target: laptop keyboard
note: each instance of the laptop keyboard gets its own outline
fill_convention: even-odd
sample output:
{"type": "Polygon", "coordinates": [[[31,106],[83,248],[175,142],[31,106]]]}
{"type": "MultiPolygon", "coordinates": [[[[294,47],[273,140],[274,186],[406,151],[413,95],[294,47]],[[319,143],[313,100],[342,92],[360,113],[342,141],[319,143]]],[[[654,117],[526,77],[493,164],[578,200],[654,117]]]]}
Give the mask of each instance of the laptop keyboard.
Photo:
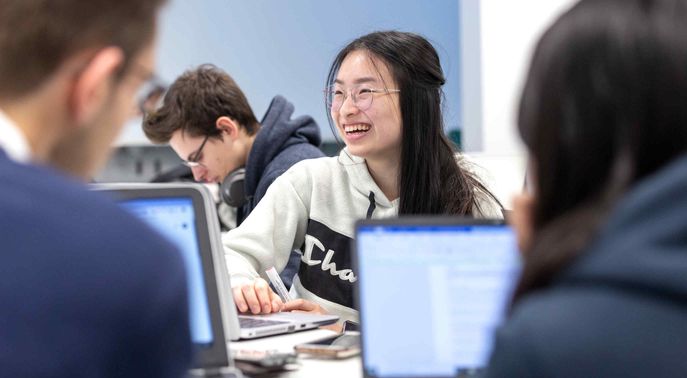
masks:
{"type": "Polygon", "coordinates": [[[288,323],[284,321],[270,320],[261,319],[250,317],[239,316],[240,328],[252,328],[283,324],[288,323]]]}

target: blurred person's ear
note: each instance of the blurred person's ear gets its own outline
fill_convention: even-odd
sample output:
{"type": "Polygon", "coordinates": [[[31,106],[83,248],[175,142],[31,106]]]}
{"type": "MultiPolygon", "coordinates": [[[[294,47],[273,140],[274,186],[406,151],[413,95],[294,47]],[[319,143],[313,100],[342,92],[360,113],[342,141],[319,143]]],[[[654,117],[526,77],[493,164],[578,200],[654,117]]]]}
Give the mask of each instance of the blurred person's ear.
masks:
{"type": "Polygon", "coordinates": [[[112,46],[101,49],[86,63],[85,67],[78,72],[75,79],[69,95],[69,103],[71,115],[74,121],[74,125],[78,126],[91,124],[93,119],[100,113],[104,105],[108,103],[109,98],[112,94],[118,69],[123,63],[124,59],[124,54],[121,48],[112,46]]]}
{"type": "MultiPolygon", "coordinates": [[[[138,71],[131,69],[123,73],[119,71],[124,60],[124,55],[121,49],[116,47],[107,47],[98,51],[94,56],[91,52],[90,59],[81,61],[80,70],[71,74],[70,85],[66,93],[68,100],[68,115],[71,129],[66,132],[53,149],[49,160],[54,167],[79,178],[90,180],[106,162],[112,147],[112,143],[123,127],[135,101],[136,93],[145,79],[138,71]]],[[[130,58],[141,70],[147,70],[154,65],[154,47],[152,43],[130,58]]]]}
{"type": "Polygon", "coordinates": [[[533,234],[533,213],[535,202],[534,196],[528,193],[523,193],[513,197],[513,210],[509,218],[509,222],[513,227],[516,233],[518,246],[519,249],[523,255],[528,251],[531,246],[533,234]]]}

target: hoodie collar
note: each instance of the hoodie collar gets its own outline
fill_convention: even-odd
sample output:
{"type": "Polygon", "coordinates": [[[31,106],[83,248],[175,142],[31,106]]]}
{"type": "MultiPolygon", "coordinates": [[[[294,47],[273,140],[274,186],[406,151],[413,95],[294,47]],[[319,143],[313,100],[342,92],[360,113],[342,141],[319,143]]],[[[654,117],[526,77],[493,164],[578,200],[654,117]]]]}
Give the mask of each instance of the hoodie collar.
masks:
{"type": "Polygon", "coordinates": [[[28,163],[31,159],[31,151],[27,140],[24,134],[10,118],[0,109],[0,149],[4,150],[8,156],[13,160],[20,163],[28,163]]]}
{"type": "Polygon", "coordinates": [[[380,188],[379,188],[369,172],[365,159],[351,154],[346,147],[340,151],[338,159],[339,164],[343,165],[351,179],[351,184],[356,191],[370,199],[370,191],[374,194],[374,200],[377,205],[387,208],[398,206],[399,198],[391,201],[386,197],[380,188]]]}
{"type": "Polygon", "coordinates": [[[294,112],[294,106],[283,97],[278,95],[273,98],[260,124],[260,129],[257,134],[254,141],[246,163],[246,193],[251,196],[256,190],[261,178],[267,167],[280,153],[293,144],[306,143],[319,146],[321,142],[319,127],[311,116],[302,116],[291,119],[294,112]]]}
{"type": "Polygon", "coordinates": [[[687,238],[687,155],[677,160],[665,168],[636,184],[625,197],[621,199],[600,231],[598,237],[590,246],[561,277],[561,283],[576,284],[594,283],[619,288],[654,292],[668,295],[677,293],[687,300],[687,253],[687,238]]]}

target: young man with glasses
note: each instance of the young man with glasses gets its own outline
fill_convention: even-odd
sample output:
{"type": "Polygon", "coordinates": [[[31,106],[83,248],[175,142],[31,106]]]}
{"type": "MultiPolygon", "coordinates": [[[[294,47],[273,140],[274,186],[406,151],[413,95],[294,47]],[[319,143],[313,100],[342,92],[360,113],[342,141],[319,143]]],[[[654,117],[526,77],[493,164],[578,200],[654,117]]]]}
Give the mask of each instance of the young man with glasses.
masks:
{"type": "MultiPolygon", "coordinates": [[[[148,138],[157,143],[169,143],[172,148],[191,170],[195,181],[221,184],[221,190],[226,203],[237,208],[236,225],[240,225],[262,198],[273,181],[293,165],[301,160],[322,157],[323,153],[318,148],[321,142],[319,127],[309,115],[292,118],[294,106],[280,95],[274,98],[262,120],[258,122],[243,92],[229,75],[213,65],[204,65],[180,75],[171,86],[165,96],[161,107],[148,113],[144,120],[143,129],[148,138]]],[[[298,266],[298,256],[294,254],[291,258],[290,268],[283,272],[282,278],[288,286],[298,266]]]]}
{"type": "Polygon", "coordinates": [[[176,79],[167,92],[160,108],[148,112],[144,120],[143,129],[147,137],[155,143],[168,143],[191,170],[195,181],[221,184],[229,175],[241,168],[245,169],[244,198],[234,198],[232,202],[238,206],[237,225],[241,223],[260,200],[271,183],[278,176],[300,160],[325,156],[318,148],[321,141],[319,127],[311,117],[305,116],[291,119],[295,107],[281,96],[275,96],[262,120],[258,122],[243,92],[229,75],[215,66],[207,64],[186,72],[176,79]]]}
{"type": "Polygon", "coordinates": [[[49,376],[56,377],[171,377],[184,375],[191,358],[186,280],[183,261],[174,247],[146,225],[101,195],[87,190],[82,181],[90,179],[107,158],[109,148],[134,106],[134,95],[153,74],[156,16],[164,0],[59,0],[0,0],[0,169],[0,239],[2,243],[0,298],[0,372],[7,377],[49,376]]]}

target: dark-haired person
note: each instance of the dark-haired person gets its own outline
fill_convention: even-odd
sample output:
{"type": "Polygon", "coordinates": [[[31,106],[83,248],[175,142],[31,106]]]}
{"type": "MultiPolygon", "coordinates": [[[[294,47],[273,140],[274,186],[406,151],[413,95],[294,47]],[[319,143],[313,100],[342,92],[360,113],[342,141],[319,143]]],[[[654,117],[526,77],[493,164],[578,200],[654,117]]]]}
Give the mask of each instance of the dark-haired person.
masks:
{"type": "MultiPolygon", "coordinates": [[[[292,119],[294,106],[281,96],[274,97],[261,121],[257,120],[243,92],[228,74],[213,65],[203,65],[195,69],[187,71],[177,78],[164,97],[162,107],[145,118],[143,128],[147,137],[157,143],[168,143],[177,154],[191,170],[196,181],[222,184],[225,179],[227,188],[238,185],[242,186],[229,204],[237,208],[236,226],[240,224],[255,207],[275,179],[293,165],[301,160],[325,156],[319,149],[321,140],[319,127],[311,116],[302,116],[292,119]]],[[[282,275],[283,281],[289,286],[298,266],[298,256],[294,253],[288,268],[282,275]]]]}
{"type": "Polygon", "coordinates": [[[565,13],[545,32],[536,49],[520,104],[518,127],[532,159],[532,197],[524,196],[515,201],[515,219],[525,257],[524,272],[515,294],[511,317],[498,334],[487,377],[687,377],[687,154],[687,0],[582,0],[565,13]]]}
{"type": "Polygon", "coordinates": [[[379,218],[415,214],[449,214],[473,216],[501,216],[499,203],[477,179],[462,167],[463,161],[455,155],[452,145],[444,134],[441,108],[442,86],[445,81],[436,51],[427,40],[417,34],[389,31],[369,34],[354,40],[339,53],[331,67],[325,93],[331,121],[347,146],[338,157],[315,159],[298,163],[274,182],[263,199],[241,226],[224,235],[223,240],[236,303],[240,311],[262,313],[284,310],[298,310],[337,314],[344,320],[357,320],[358,315],[353,304],[352,289],[358,275],[351,267],[350,245],[355,220],[363,218],[379,218]],[[300,249],[302,253],[300,268],[291,290],[298,299],[284,305],[268,287],[263,272],[274,265],[279,270],[284,267],[292,249],[300,249]]]}
{"type": "Polygon", "coordinates": [[[8,377],[182,377],[191,359],[185,267],[180,255],[172,245],[132,215],[85,187],[83,180],[91,177],[107,158],[109,147],[134,105],[135,94],[153,73],[156,17],[163,1],[0,0],[0,187],[0,375],[8,377]]]}

